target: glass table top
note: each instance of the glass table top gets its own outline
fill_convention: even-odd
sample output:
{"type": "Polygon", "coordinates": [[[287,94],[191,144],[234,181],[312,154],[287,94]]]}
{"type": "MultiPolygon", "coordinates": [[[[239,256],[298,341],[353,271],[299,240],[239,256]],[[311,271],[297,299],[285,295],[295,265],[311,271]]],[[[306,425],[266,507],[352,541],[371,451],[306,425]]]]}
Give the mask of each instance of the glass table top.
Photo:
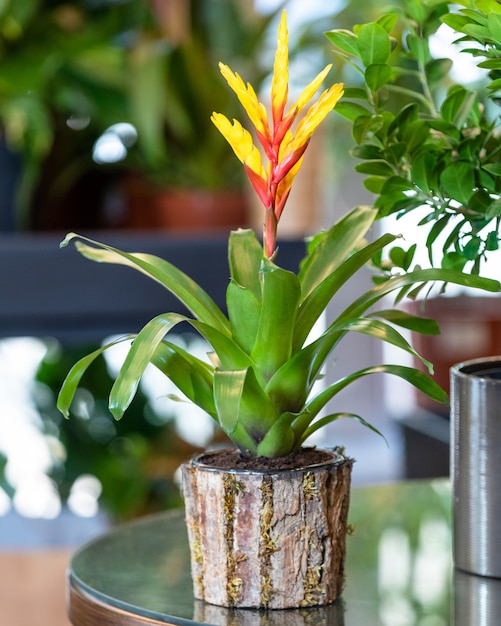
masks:
{"type": "Polygon", "coordinates": [[[346,570],[347,582],[343,596],[331,606],[287,611],[234,610],[213,606],[194,600],[192,593],[187,539],[182,510],[178,510],[147,517],[121,526],[88,544],[75,553],[70,566],[70,577],[74,585],[96,600],[139,616],[179,625],[208,624],[220,626],[498,626],[501,622],[501,582],[474,577],[454,571],[452,566],[450,522],[450,486],[447,480],[414,481],[352,489],[350,521],[354,532],[348,537],[346,570]]]}

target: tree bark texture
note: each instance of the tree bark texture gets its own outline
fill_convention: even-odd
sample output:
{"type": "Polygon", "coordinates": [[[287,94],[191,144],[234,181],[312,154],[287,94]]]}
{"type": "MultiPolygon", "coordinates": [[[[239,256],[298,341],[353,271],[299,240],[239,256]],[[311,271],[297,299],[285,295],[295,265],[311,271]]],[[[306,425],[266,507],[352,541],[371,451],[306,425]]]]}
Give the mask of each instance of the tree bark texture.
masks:
{"type": "Polygon", "coordinates": [[[275,472],[230,470],[204,466],[195,459],[183,465],[182,469],[187,527],[191,553],[191,563],[195,597],[215,605],[225,606],[281,609],[330,604],[339,596],[344,586],[344,567],[352,461],[334,453],[332,462],[293,470],[280,470],[275,472]]]}

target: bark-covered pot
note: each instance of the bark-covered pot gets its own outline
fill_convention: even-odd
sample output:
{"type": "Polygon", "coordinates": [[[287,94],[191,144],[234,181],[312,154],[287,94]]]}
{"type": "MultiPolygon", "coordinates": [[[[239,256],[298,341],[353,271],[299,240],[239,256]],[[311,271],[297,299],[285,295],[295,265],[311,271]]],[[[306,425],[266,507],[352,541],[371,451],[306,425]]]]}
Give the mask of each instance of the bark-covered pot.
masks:
{"type": "Polygon", "coordinates": [[[270,470],[226,469],[217,466],[217,452],[203,454],[182,465],[183,487],[195,598],[221,606],[283,609],[329,604],[339,596],[344,586],[344,570],[351,475],[353,460],[345,457],[338,451],[321,451],[323,456],[320,462],[291,469],[270,470]]]}

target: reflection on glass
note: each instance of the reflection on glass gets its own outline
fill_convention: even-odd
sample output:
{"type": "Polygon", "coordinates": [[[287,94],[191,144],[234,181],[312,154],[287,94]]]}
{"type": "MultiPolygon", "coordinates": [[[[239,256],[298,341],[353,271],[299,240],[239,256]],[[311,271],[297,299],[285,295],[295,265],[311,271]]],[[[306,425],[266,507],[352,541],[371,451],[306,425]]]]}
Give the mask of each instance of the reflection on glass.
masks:
{"type": "Polygon", "coordinates": [[[501,580],[477,576],[457,570],[454,573],[454,615],[452,623],[455,626],[498,626],[501,622],[501,580]]]}

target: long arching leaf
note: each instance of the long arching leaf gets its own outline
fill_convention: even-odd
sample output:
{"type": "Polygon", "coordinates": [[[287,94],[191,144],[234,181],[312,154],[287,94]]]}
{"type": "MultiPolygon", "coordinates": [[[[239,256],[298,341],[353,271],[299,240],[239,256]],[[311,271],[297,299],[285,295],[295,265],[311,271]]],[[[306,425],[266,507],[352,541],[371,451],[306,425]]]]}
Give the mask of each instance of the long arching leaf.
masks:
{"type": "Polygon", "coordinates": [[[151,361],[158,347],[168,332],[178,324],[186,320],[186,316],[173,313],[167,313],[155,317],[142,328],[135,338],[122,365],[110,392],[109,403],[109,409],[116,420],[121,418],[135,396],[138,386],[146,368],[151,361]]]}
{"type": "Polygon", "coordinates": [[[300,305],[296,325],[293,349],[297,350],[303,345],[316,322],[338,290],[344,286],[351,276],[367,264],[373,256],[391,242],[395,240],[395,236],[387,234],[382,236],[376,241],[363,247],[360,251],[356,252],[343,261],[339,266],[328,274],[309,294],[300,305]]]}
{"type": "Polygon", "coordinates": [[[71,240],[78,239],[75,245],[79,252],[85,257],[95,261],[100,262],[122,265],[134,268],[159,283],[179,299],[196,318],[211,324],[222,332],[229,333],[229,322],[210,296],[199,285],[183,272],[167,261],[153,255],[136,253],[128,253],[74,233],[69,233],[60,245],[64,248],[71,240]],[[82,241],[92,244],[88,245],[82,241]]]}
{"type": "Polygon", "coordinates": [[[168,341],[161,341],[150,362],[159,369],[166,377],[170,379],[183,394],[192,402],[198,406],[217,421],[217,414],[214,402],[213,386],[214,368],[209,364],[204,362],[182,348],[168,341]]]}
{"type": "Polygon", "coordinates": [[[74,396],[83,376],[90,365],[109,348],[125,341],[129,341],[134,338],[132,335],[122,337],[99,348],[81,359],[72,366],[66,377],[58,394],[57,405],[58,410],[68,419],[70,410],[74,396]]]}

